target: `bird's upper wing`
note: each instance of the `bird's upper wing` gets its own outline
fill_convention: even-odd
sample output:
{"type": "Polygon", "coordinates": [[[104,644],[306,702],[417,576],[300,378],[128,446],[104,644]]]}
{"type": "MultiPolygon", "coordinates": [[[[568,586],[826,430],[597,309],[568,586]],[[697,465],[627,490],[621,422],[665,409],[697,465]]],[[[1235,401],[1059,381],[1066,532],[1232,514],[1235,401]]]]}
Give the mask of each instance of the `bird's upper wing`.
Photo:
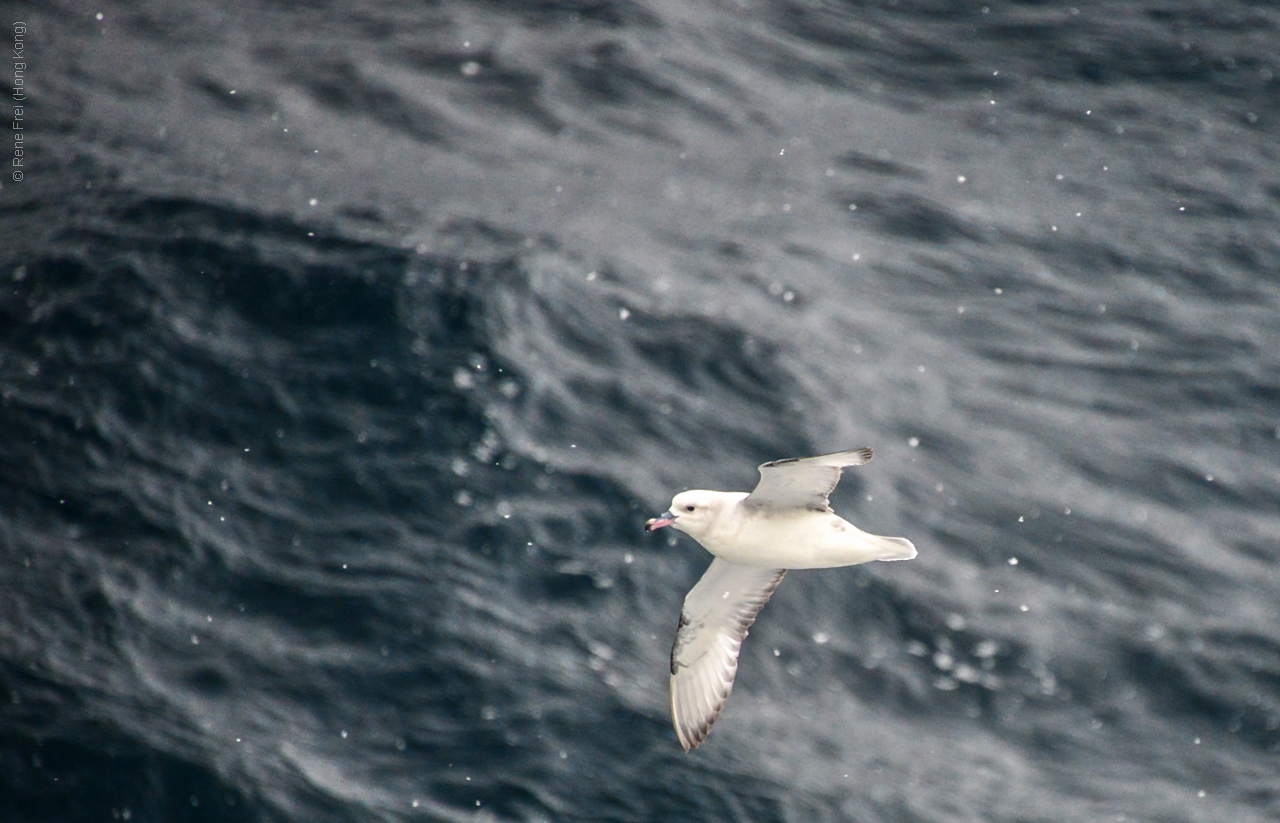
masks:
{"type": "Polygon", "coordinates": [[[763,464],[759,468],[761,478],[756,487],[741,504],[750,508],[799,508],[820,511],[829,511],[828,496],[838,483],[843,467],[866,464],[872,457],[872,451],[869,447],[813,457],[784,459],[763,464]]]}
{"type": "Polygon", "coordinates": [[[671,688],[673,721],[680,741],[686,751],[698,746],[706,737],[724,705],[733,687],[740,647],[756,617],[786,573],[786,569],[762,569],[732,563],[716,558],[685,599],[671,657],[671,688]]]}

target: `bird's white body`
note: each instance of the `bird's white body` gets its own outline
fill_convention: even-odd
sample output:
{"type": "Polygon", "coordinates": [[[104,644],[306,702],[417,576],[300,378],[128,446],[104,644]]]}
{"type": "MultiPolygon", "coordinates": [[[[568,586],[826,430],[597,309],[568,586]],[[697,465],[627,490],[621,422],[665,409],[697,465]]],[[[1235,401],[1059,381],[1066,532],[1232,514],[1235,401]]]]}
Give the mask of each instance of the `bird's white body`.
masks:
{"type": "Polygon", "coordinates": [[[678,737],[686,751],[699,745],[706,738],[732,690],[741,644],[758,614],[788,570],[851,566],[875,560],[906,560],[916,557],[916,548],[905,538],[869,535],[832,512],[827,497],[838,483],[843,467],[863,465],[872,458],[871,449],[858,449],[814,457],[779,460],[760,466],[761,480],[752,493],[693,490],[676,494],[668,511],[646,523],[648,532],[668,525],[693,537],[716,558],[685,599],[671,655],[672,714],[678,737]]]}
{"type": "Polygon", "coordinates": [[[748,493],[697,490],[677,496],[672,509],[678,509],[680,499],[695,495],[706,511],[714,512],[714,517],[691,522],[678,517],[671,526],[689,534],[713,555],[728,562],[759,568],[811,569],[850,566],[877,560],[899,560],[915,558],[916,550],[908,540],[868,534],[832,512],[801,509],[769,509],[744,506],[748,493]]]}

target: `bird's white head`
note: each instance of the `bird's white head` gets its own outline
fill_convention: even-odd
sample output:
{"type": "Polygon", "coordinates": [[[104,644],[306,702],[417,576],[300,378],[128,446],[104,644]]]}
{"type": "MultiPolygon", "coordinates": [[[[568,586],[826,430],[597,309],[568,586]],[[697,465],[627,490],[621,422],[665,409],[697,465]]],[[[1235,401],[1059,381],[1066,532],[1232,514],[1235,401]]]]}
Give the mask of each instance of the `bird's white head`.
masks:
{"type": "Polygon", "coordinates": [[[691,490],[675,495],[668,511],[648,521],[645,528],[650,532],[665,526],[671,526],[695,538],[699,538],[709,530],[717,520],[727,503],[744,496],[704,490],[691,490]]]}

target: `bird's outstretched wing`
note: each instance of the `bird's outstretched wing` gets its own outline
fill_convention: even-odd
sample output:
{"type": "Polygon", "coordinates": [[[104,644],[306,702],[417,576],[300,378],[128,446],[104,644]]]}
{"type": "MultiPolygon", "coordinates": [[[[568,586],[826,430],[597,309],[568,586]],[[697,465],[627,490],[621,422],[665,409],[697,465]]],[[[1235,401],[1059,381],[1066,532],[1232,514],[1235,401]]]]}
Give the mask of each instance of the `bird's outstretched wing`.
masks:
{"type": "Polygon", "coordinates": [[[706,738],[732,690],[741,645],[756,617],[786,573],[786,569],[763,569],[735,564],[716,558],[685,599],[671,657],[671,691],[673,720],[679,740],[686,751],[696,747],[706,738]]]}
{"type": "Polygon", "coordinates": [[[761,478],[756,487],[743,502],[745,507],[778,509],[795,508],[819,511],[830,511],[828,497],[839,482],[842,468],[861,465],[871,460],[873,452],[870,448],[861,448],[826,455],[804,458],[792,458],[768,462],[759,467],[761,478]]]}

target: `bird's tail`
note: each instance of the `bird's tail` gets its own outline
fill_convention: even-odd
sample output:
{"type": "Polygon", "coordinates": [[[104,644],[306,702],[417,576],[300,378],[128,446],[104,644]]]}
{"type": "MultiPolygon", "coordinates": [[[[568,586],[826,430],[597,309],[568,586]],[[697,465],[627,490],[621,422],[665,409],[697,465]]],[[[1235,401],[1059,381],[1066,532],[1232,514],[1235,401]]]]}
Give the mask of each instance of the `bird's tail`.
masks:
{"type": "Polygon", "coordinates": [[[876,559],[884,561],[907,560],[915,558],[917,554],[917,550],[909,540],[899,537],[873,536],[876,544],[876,559]]]}

